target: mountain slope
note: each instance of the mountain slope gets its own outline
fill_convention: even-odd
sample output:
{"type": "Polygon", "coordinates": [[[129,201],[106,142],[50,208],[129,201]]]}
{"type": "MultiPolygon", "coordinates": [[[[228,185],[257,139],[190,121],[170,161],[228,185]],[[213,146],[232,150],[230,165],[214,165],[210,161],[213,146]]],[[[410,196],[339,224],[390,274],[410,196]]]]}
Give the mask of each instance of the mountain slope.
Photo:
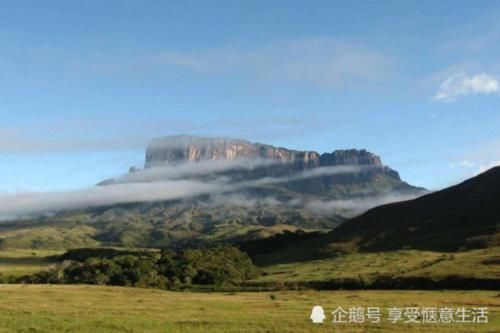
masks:
{"type": "Polygon", "coordinates": [[[265,237],[285,230],[294,231],[298,229],[328,231],[347,219],[379,204],[419,195],[423,189],[412,186],[401,180],[398,173],[382,163],[380,157],[365,150],[337,150],[331,153],[320,154],[313,151],[299,151],[233,139],[176,136],[152,140],[146,152],[144,169],[131,168],[130,172],[120,177],[100,182],[98,189],[115,189],[140,200],[142,193],[127,193],[138,189],[126,184],[145,183],[155,192],[176,191],[169,184],[181,189],[184,195],[167,200],[161,198],[126,202],[58,212],[29,221],[0,224],[0,244],[5,247],[26,244],[38,247],[71,247],[71,243],[128,246],[152,247],[175,246],[191,242],[237,241],[265,237]],[[58,237],[39,237],[29,231],[34,227],[57,229],[58,237]],[[181,187],[187,183],[194,189],[192,196],[181,187]],[[157,183],[164,187],[153,189],[157,183]],[[209,188],[205,192],[198,189],[209,188]]]}
{"type": "MultiPolygon", "coordinates": [[[[302,237],[303,241],[294,241],[271,253],[265,253],[256,257],[260,263],[267,264],[289,262],[306,261],[324,258],[334,258],[341,253],[350,252],[374,252],[410,249],[440,251],[455,251],[464,249],[487,248],[498,249],[500,242],[500,166],[486,172],[459,184],[412,200],[384,205],[372,209],[359,216],[347,221],[324,236],[316,237],[302,237]]],[[[252,243],[253,248],[260,246],[258,241],[252,243]]]]}
{"type": "Polygon", "coordinates": [[[375,208],[343,224],[328,235],[328,239],[333,242],[353,242],[360,248],[366,250],[389,250],[405,248],[440,250],[456,250],[460,248],[475,248],[498,244],[499,239],[498,234],[500,223],[500,167],[497,167],[455,186],[408,201],[390,204],[375,208]]]}

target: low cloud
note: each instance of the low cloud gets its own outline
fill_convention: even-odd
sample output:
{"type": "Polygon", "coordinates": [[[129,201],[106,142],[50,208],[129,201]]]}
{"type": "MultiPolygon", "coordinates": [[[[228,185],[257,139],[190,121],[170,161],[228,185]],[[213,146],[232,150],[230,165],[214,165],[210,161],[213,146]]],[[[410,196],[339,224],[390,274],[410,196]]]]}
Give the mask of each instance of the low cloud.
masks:
{"type": "Polygon", "coordinates": [[[190,162],[174,165],[159,166],[131,172],[116,178],[116,182],[123,183],[131,183],[152,182],[165,180],[169,180],[201,176],[212,175],[226,171],[233,170],[249,170],[264,166],[269,166],[280,162],[268,159],[239,159],[235,160],[221,159],[219,160],[209,160],[197,162],[190,162]]]}
{"type": "Polygon", "coordinates": [[[121,203],[146,202],[164,200],[180,199],[202,194],[216,192],[220,190],[217,185],[194,181],[181,180],[168,182],[150,183],[119,184],[108,186],[99,186],[75,191],[55,192],[31,192],[0,196],[0,200],[2,204],[0,207],[0,218],[5,219],[10,219],[18,217],[29,217],[47,213],[51,213],[63,210],[70,210],[83,208],[104,206],[121,203]]]}
{"type": "MultiPolygon", "coordinates": [[[[159,166],[133,171],[113,179],[114,183],[136,183],[151,182],[180,179],[194,177],[215,176],[219,173],[230,171],[238,171],[253,170],[262,167],[286,164],[291,163],[272,159],[242,159],[232,160],[225,159],[215,160],[205,160],[197,162],[186,162],[178,164],[159,166]]],[[[305,170],[288,177],[266,177],[242,181],[234,184],[234,186],[240,188],[274,184],[302,180],[302,179],[346,173],[357,173],[375,168],[380,168],[376,166],[343,165],[341,166],[318,167],[305,170]]],[[[222,176],[217,177],[219,182],[227,182],[232,179],[222,176]]]]}
{"type": "Polygon", "coordinates": [[[237,187],[241,188],[250,187],[261,186],[284,183],[303,180],[305,179],[324,176],[330,176],[338,174],[349,173],[357,173],[368,170],[374,168],[373,166],[344,165],[342,166],[319,167],[303,171],[295,175],[287,177],[266,177],[254,180],[244,181],[239,183],[237,187]]]}
{"type": "MultiPolygon", "coordinates": [[[[212,161],[206,164],[183,164],[176,167],[162,168],[147,170],[138,177],[143,180],[148,180],[152,182],[133,182],[94,187],[75,191],[57,192],[34,192],[0,195],[0,218],[5,220],[20,217],[28,217],[65,210],[69,210],[118,204],[140,202],[163,201],[188,198],[206,194],[220,195],[225,194],[237,194],[246,189],[257,187],[302,180],[315,177],[364,171],[366,167],[354,166],[345,166],[323,167],[307,170],[289,177],[270,177],[241,181],[234,181],[226,177],[216,177],[203,181],[196,179],[195,175],[209,174],[218,171],[248,167],[248,161],[229,161],[231,162],[212,161]]],[[[278,203],[275,199],[270,198],[259,202],[268,205],[278,203]]],[[[238,201],[242,204],[243,199],[241,197],[233,200],[233,204],[238,201]]],[[[248,205],[255,205],[257,202],[249,202],[248,205]]],[[[134,177],[134,173],[129,176],[134,177]]]]}
{"type": "Polygon", "coordinates": [[[476,95],[483,94],[481,95],[496,94],[500,92],[500,86],[498,80],[490,75],[483,73],[469,76],[464,72],[460,72],[449,77],[440,85],[437,93],[434,97],[434,100],[445,102],[455,102],[458,98],[472,95],[476,95]]]}
{"type": "Polygon", "coordinates": [[[372,208],[389,203],[410,200],[414,199],[428,192],[419,193],[410,195],[403,195],[394,193],[363,198],[346,200],[330,200],[332,201],[314,200],[310,201],[305,204],[305,208],[314,213],[320,215],[326,215],[331,214],[339,210],[343,210],[349,212],[352,217],[372,208]]]}

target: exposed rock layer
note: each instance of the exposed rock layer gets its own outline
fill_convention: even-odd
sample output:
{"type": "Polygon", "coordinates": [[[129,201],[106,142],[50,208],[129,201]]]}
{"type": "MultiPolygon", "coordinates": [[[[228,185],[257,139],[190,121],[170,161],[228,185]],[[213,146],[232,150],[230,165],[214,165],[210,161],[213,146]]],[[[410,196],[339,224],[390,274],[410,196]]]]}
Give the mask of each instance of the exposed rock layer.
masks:
{"type": "MultiPolygon", "coordinates": [[[[172,136],[153,140],[148,147],[146,154],[145,168],[173,164],[206,160],[212,160],[227,159],[231,160],[242,159],[271,159],[306,168],[325,166],[348,165],[375,166],[383,167],[380,157],[365,150],[350,149],[346,150],[337,150],[331,153],[320,154],[314,151],[299,151],[257,143],[252,143],[244,140],[220,138],[209,138],[193,136],[172,136]]],[[[394,177],[400,178],[394,170],[386,170],[392,172],[394,177]]]]}

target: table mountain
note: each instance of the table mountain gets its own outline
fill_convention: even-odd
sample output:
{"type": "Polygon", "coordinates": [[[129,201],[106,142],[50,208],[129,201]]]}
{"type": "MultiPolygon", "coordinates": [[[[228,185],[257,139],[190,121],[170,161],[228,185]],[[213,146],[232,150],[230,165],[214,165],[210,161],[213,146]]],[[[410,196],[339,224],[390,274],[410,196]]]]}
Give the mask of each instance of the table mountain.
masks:
{"type": "MultiPolygon", "coordinates": [[[[324,153],[294,150],[235,139],[188,136],[174,136],[152,140],[146,151],[144,168],[132,168],[123,176],[101,182],[99,186],[113,186],[117,184],[129,195],[126,183],[145,183],[178,184],[186,183],[195,189],[196,194],[183,196],[173,199],[141,200],[142,193],[131,193],[138,198],[137,202],[127,202],[69,211],[59,212],[32,221],[16,222],[15,229],[48,227],[52,231],[46,233],[39,230],[36,234],[19,232],[3,239],[3,246],[19,247],[29,243],[41,247],[53,246],[54,241],[61,243],[65,247],[73,247],[77,244],[100,244],[126,246],[169,246],[189,242],[217,241],[221,240],[236,241],[265,237],[286,230],[294,231],[298,229],[327,231],[337,226],[345,220],[379,204],[415,197],[422,194],[423,189],[412,186],[403,181],[396,171],[384,165],[378,156],[365,150],[347,149],[324,153]],[[59,233],[56,238],[53,233],[54,229],[59,233]],[[208,191],[200,191],[199,188],[208,188],[208,191]],[[77,229],[70,232],[67,228],[77,229]]],[[[168,186],[162,191],[170,191],[168,186]]]]}

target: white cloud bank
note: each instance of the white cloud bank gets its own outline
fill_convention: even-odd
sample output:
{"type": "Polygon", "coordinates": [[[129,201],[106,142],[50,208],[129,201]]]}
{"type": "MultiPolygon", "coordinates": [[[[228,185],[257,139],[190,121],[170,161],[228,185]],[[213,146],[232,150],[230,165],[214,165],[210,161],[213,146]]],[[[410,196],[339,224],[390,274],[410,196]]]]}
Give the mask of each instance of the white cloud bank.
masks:
{"type": "Polygon", "coordinates": [[[273,165],[279,163],[279,161],[267,159],[240,159],[234,160],[223,159],[219,160],[205,160],[194,163],[190,162],[173,165],[160,166],[138,170],[134,172],[130,172],[115,179],[119,183],[140,183],[180,179],[198,176],[203,176],[212,175],[231,170],[248,170],[260,167],[273,165]]]}
{"type": "Polygon", "coordinates": [[[440,84],[437,94],[434,96],[434,100],[445,102],[454,102],[460,97],[471,95],[476,95],[481,94],[486,95],[500,92],[500,86],[497,79],[487,74],[483,73],[470,76],[463,72],[452,75],[440,84]]]}
{"type": "Polygon", "coordinates": [[[121,184],[106,186],[98,186],[90,188],[72,191],[58,192],[31,192],[1,195],[0,200],[1,204],[0,209],[0,219],[10,219],[18,217],[27,217],[47,213],[51,213],[62,210],[67,210],[103,206],[121,203],[144,202],[163,200],[170,200],[184,198],[207,193],[217,192],[219,189],[217,185],[193,181],[179,180],[154,183],[143,183],[121,184]]]}
{"type": "Polygon", "coordinates": [[[382,195],[378,195],[370,197],[360,198],[345,200],[334,200],[330,201],[318,200],[313,200],[306,203],[305,207],[312,212],[321,215],[331,214],[340,209],[343,210],[350,211],[352,216],[359,214],[372,208],[390,203],[411,200],[427,193],[423,191],[422,192],[409,195],[405,195],[392,193],[382,195]]]}
{"type": "MultiPolygon", "coordinates": [[[[128,175],[136,182],[99,186],[80,190],[61,192],[34,192],[0,195],[0,219],[4,220],[22,217],[27,217],[59,211],[128,203],[162,201],[181,199],[207,194],[219,195],[234,193],[250,188],[301,180],[316,177],[346,173],[362,172],[366,168],[359,166],[344,166],[322,167],[304,171],[291,176],[283,177],[268,177],[239,181],[234,181],[227,177],[212,177],[208,180],[188,179],[194,177],[224,170],[237,169],[248,167],[248,161],[214,161],[211,167],[208,162],[198,165],[197,163],[157,168],[128,175]]],[[[352,205],[358,206],[360,202],[336,202],[341,206],[348,206],[347,209],[352,209],[352,205]]],[[[268,199],[264,204],[270,204],[268,199]]],[[[362,207],[366,203],[361,203],[362,207]]]]}

